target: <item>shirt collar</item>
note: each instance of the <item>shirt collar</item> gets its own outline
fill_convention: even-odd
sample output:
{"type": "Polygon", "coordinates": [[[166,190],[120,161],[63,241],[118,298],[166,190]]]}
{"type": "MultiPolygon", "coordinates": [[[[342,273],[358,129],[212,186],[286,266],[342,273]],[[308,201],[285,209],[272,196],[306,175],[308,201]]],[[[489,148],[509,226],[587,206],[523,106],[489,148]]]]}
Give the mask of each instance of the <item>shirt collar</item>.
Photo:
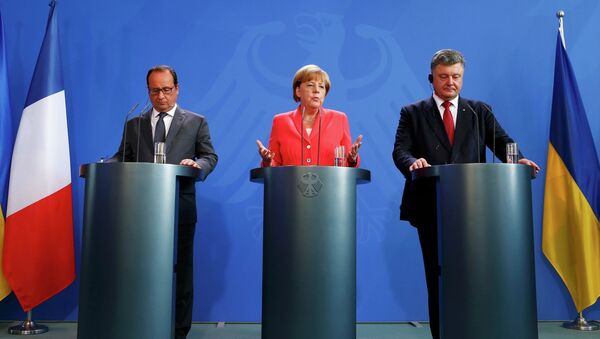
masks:
{"type": "MultiPolygon", "coordinates": [[[[172,109],[166,112],[165,113],[169,116],[173,117],[176,109],[178,108],[177,104],[175,104],[172,109]]],[[[152,110],[152,117],[156,119],[158,119],[158,118],[159,113],[161,113],[154,108],[152,110]]]]}
{"type": "MultiPolygon", "coordinates": [[[[446,100],[443,99],[438,96],[434,93],[433,92],[433,97],[436,103],[436,107],[441,107],[441,106],[446,100]]],[[[457,96],[453,99],[448,101],[451,102],[452,106],[457,108],[458,106],[458,104],[459,96],[457,96]]]]}

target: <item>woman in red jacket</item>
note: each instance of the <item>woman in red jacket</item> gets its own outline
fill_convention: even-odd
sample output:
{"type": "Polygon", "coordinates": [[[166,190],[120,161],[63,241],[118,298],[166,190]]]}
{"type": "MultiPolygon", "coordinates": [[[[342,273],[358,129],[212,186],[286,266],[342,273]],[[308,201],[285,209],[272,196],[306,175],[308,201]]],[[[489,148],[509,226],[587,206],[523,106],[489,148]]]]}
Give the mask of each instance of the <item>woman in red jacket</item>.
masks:
{"type": "Polygon", "coordinates": [[[293,81],[293,96],[295,101],[300,103],[297,109],[289,112],[278,114],[274,117],[269,142],[269,148],[264,147],[260,140],[257,140],[258,150],[262,158],[262,167],[272,166],[303,165],[333,166],[336,158],[335,149],[339,146],[344,146],[343,165],[351,167],[359,167],[360,159],[358,152],[362,139],[362,134],[352,144],[347,116],[342,112],[323,108],[323,102],[330,89],[330,82],[328,74],[316,65],[305,65],[296,72],[293,81]]]}

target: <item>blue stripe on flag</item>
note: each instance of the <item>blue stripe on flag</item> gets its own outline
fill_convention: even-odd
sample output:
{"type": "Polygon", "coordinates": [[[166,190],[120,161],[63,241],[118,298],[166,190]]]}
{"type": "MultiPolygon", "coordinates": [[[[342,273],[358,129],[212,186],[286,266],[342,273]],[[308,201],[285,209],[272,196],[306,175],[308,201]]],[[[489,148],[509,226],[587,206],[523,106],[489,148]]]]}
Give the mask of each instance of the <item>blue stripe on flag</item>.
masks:
{"type": "Polygon", "coordinates": [[[596,218],[600,218],[600,165],[588,121],[573,70],[559,33],[557,39],[554,87],[550,133],[550,141],[594,211],[596,218]]]}
{"type": "Polygon", "coordinates": [[[9,183],[10,163],[12,155],[14,136],[10,107],[10,103],[8,79],[8,71],[6,57],[3,23],[0,14],[0,165],[0,206],[5,217],[6,215],[6,208],[8,187],[9,183]]]}
{"type": "MultiPolygon", "coordinates": [[[[45,39],[42,45],[32,80],[25,106],[26,107],[48,96],[64,90],[62,72],[60,61],[59,45],[57,39],[45,39]]],[[[55,16],[53,14],[55,8],[56,2],[52,1],[50,5],[51,7],[46,32],[52,36],[58,36],[58,27],[55,16]]]]}

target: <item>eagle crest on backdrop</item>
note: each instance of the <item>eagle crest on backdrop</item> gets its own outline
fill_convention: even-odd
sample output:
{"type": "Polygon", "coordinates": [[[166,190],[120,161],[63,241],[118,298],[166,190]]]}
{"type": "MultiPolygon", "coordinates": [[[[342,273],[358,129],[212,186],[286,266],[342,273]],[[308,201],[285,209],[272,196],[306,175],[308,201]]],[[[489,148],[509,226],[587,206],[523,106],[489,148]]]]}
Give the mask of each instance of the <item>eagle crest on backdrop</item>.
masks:
{"type": "MultiPolygon", "coordinates": [[[[346,28],[343,16],[331,14],[297,14],[291,24],[275,21],[249,27],[238,43],[232,56],[208,92],[193,106],[208,116],[213,140],[227,140],[217,147],[221,168],[210,176],[214,187],[228,191],[222,201],[233,204],[246,201],[262,190],[262,186],[248,182],[249,170],[261,165],[254,140],[259,139],[267,145],[273,116],[278,113],[293,110],[298,106],[292,99],[292,79],[296,70],[306,64],[317,64],[328,72],[333,84],[323,106],[346,112],[349,117],[353,138],[363,133],[364,139],[361,156],[371,169],[377,168],[378,185],[376,189],[386,197],[398,190],[388,183],[398,179],[398,173],[391,161],[391,151],[401,106],[423,95],[423,90],[414,85],[419,83],[404,58],[401,47],[390,31],[362,24],[346,28]],[[369,57],[357,59],[356,55],[369,57]]],[[[383,225],[385,211],[362,203],[360,196],[358,203],[367,209],[368,224],[383,225]]],[[[262,228],[262,206],[257,205],[246,209],[246,219],[262,228]]]]}

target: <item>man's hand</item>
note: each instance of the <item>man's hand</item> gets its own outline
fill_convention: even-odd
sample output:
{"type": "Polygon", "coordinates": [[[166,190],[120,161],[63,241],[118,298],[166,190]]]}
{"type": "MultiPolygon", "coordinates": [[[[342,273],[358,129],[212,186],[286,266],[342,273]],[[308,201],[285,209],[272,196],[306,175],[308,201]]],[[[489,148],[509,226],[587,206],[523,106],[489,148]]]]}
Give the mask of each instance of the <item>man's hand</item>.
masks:
{"type": "Polygon", "coordinates": [[[524,158],[520,159],[517,163],[527,165],[531,167],[534,174],[537,174],[541,169],[536,163],[528,159],[524,158]]]}
{"type": "Polygon", "coordinates": [[[180,165],[188,166],[201,169],[200,168],[200,167],[194,160],[190,159],[183,159],[182,161],[181,159],[180,165]]]}
{"type": "Polygon", "coordinates": [[[414,171],[413,170],[431,166],[424,158],[420,158],[416,160],[409,168],[410,171],[414,171]]]}

